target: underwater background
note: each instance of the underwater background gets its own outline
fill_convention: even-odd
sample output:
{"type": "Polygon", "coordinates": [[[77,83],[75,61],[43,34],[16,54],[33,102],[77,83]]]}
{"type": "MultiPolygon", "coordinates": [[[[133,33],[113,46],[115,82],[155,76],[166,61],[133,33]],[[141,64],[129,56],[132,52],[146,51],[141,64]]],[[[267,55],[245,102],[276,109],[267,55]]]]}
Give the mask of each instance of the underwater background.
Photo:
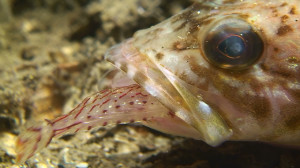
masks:
{"type": "Polygon", "coordinates": [[[109,63],[105,62],[103,58],[104,54],[109,47],[123,40],[132,36],[135,31],[154,25],[177,13],[193,3],[192,1],[180,0],[169,1],[165,0],[31,0],[0,0],[0,157],[0,167],[30,167],[39,168],[50,167],[69,168],[73,167],[84,168],[112,167],[123,168],[149,168],[153,167],[162,168],[170,167],[175,168],[214,168],[233,167],[252,168],[292,168],[300,167],[300,150],[296,149],[255,142],[226,142],[219,147],[213,148],[200,141],[167,135],[139,125],[120,125],[116,127],[107,127],[89,132],[64,136],[58,139],[54,139],[48,147],[28,160],[24,165],[15,165],[15,142],[17,136],[26,122],[52,119],[69,111],[85,97],[107,86],[105,75],[112,67],[109,63]]]}

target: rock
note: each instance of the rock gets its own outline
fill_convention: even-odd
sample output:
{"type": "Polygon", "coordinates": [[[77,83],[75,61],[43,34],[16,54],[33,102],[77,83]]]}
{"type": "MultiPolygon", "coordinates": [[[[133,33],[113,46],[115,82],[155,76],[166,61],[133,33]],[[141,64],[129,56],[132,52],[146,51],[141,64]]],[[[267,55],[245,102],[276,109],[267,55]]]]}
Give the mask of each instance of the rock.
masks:
{"type": "Polygon", "coordinates": [[[12,156],[16,156],[15,147],[16,136],[10,133],[1,133],[0,136],[0,150],[6,151],[5,152],[6,154],[12,156]]]}
{"type": "Polygon", "coordinates": [[[76,163],[76,168],[88,168],[89,164],[85,162],[81,162],[77,164],[76,163]]]}

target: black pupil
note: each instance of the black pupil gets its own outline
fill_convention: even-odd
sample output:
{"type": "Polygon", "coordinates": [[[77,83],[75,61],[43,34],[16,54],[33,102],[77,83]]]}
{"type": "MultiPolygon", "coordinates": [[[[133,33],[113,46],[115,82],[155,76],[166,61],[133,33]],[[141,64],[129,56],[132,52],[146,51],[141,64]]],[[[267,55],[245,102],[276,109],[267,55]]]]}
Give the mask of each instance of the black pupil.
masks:
{"type": "Polygon", "coordinates": [[[219,25],[216,29],[212,29],[208,32],[203,44],[203,49],[205,58],[211,63],[216,66],[221,68],[233,70],[238,70],[245,69],[249,67],[255,63],[262,55],[264,47],[264,44],[261,38],[252,28],[250,24],[241,20],[237,20],[236,22],[227,22],[223,25],[219,25]]]}
{"type": "Polygon", "coordinates": [[[226,40],[221,41],[217,47],[219,51],[223,53],[225,55],[229,57],[237,57],[241,55],[244,51],[245,50],[245,46],[244,42],[241,37],[237,36],[231,36],[225,39],[226,40]]]}

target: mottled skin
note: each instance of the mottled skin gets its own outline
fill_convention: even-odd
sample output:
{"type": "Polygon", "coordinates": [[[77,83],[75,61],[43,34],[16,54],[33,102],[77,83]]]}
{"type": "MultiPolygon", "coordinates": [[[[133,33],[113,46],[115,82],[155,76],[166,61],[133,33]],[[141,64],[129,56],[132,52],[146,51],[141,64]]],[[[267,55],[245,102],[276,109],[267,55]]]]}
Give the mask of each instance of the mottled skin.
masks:
{"type": "Polygon", "coordinates": [[[296,0],[256,1],[216,0],[197,2],[191,7],[163,22],[148,29],[139,31],[131,38],[122,43],[111,48],[106,55],[107,60],[126,73],[128,80],[118,79],[113,82],[122,87],[98,92],[88,97],[69,113],[47,123],[45,126],[35,125],[27,128],[20,136],[17,142],[18,152],[17,161],[23,162],[41,149],[49,144],[52,138],[68,133],[110,124],[138,122],[163,132],[202,140],[214,147],[227,140],[239,140],[260,141],[291,145],[300,145],[300,24],[300,1],[296,0]],[[234,69],[209,62],[204,49],[205,38],[216,26],[228,23],[232,25],[233,21],[241,21],[252,28],[259,36],[263,42],[263,49],[259,58],[255,63],[234,69]]]}
{"type": "MultiPolygon", "coordinates": [[[[162,88],[156,90],[166,90],[167,94],[157,91],[155,96],[169,108],[175,101],[182,101],[181,97],[176,100],[169,100],[166,94],[177,95],[171,88],[176,82],[186,86],[192,96],[201,95],[202,99],[219,113],[233,131],[232,140],[253,140],[268,141],[292,144],[300,144],[300,65],[300,13],[299,9],[300,1],[293,0],[289,1],[279,1],[221,1],[197,3],[183,12],[151,28],[137,32],[133,38],[123,44],[122,55],[136,55],[123,60],[118,54],[108,58],[112,62],[149,91],[154,93],[153,88],[147,89],[154,83],[162,88]],[[220,21],[229,20],[233,17],[246,21],[257,31],[264,43],[264,49],[261,58],[253,65],[243,70],[222,69],[211,64],[206,60],[203,50],[202,42],[209,30],[220,21]],[[158,70],[163,72],[158,80],[153,82],[154,76],[151,71],[158,70]],[[174,79],[167,79],[172,74],[174,79]],[[132,70],[134,65],[137,70],[132,70]]],[[[188,114],[181,114],[183,120],[188,120],[188,114]]],[[[192,122],[186,121],[195,127],[192,122]]]]}

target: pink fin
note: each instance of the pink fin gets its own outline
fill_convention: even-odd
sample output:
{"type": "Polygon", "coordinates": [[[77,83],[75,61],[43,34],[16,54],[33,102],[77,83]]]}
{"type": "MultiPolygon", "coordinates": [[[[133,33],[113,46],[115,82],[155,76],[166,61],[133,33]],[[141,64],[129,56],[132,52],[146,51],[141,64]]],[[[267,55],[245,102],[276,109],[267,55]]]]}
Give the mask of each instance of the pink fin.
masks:
{"type": "Polygon", "coordinates": [[[22,131],[17,140],[16,145],[17,158],[16,159],[17,163],[24,163],[25,161],[36,153],[49,144],[53,136],[52,132],[52,127],[48,125],[46,125],[42,123],[32,123],[32,125],[27,127],[24,131],[22,131]]]}
{"type": "Polygon", "coordinates": [[[176,116],[168,109],[152,96],[145,91],[137,84],[132,85],[111,89],[107,89],[96,93],[86,98],[71,111],[67,114],[61,116],[51,121],[49,120],[43,124],[34,124],[34,126],[27,127],[25,131],[22,132],[17,141],[17,162],[22,163],[39,151],[44,147],[48,145],[53,137],[59,137],[68,133],[75,133],[82,130],[89,130],[93,128],[109,125],[123,124],[127,123],[140,122],[155,129],[161,130],[162,132],[166,132],[176,134],[176,130],[179,131],[179,135],[198,138],[190,135],[196,133],[193,129],[176,116]]]}

